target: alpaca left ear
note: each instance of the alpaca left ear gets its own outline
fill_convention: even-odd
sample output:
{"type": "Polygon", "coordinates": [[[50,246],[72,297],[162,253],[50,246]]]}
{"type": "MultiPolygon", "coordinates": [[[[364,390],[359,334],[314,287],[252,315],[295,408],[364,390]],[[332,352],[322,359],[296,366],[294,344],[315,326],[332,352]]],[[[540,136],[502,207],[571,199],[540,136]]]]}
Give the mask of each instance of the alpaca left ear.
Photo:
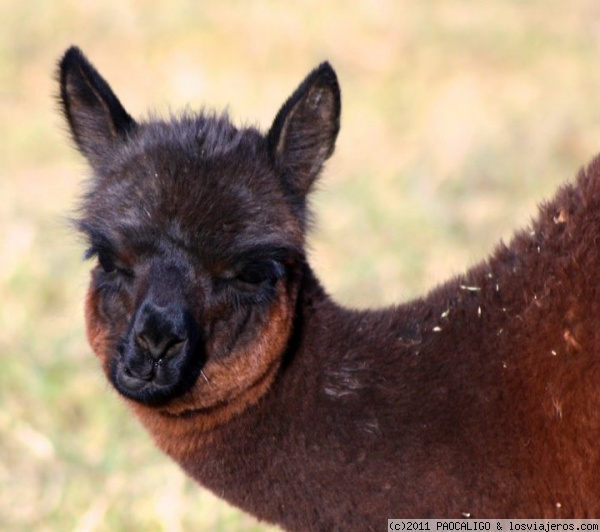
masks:
{"type": "Polygon", "coordinates": [[[121,104],[107,83],[87,59],[79,48],[73,46],[67,50],[59,64],[60,102],[76,145],[93,166],[100,165],[112,152],[111,148],[116,141],[123,139],[137,125],[121,104]]]}
{"type": "Polygon", "coordinates": [[[285,189],[297,201],[303,202],[326,160],[330,157],[334,150],[336,138],[339,131],[341,105],[340,90],[335,72],[329,64],[325,62],[312,71],[282,107],[278,113],[268,134],[268,148],[275,166],[279,172],[285,189]]]}

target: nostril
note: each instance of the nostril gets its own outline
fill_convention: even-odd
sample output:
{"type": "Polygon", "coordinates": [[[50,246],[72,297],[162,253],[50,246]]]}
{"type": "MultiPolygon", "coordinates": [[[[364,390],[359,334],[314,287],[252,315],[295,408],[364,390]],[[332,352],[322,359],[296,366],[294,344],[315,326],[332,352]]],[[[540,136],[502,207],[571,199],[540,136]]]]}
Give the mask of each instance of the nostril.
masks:
{"type": "Polygon", "coordinates": [[[135,338],[136,343],[145,351],[150,351],[150,346],[151,344],[147,338],[144,334],[137,334],[135,338]]]}
{"type": "Polygon", "coordinates": [[[177,338],[168,343],[165,349],[164,356],[166,357],[173,356],[180,352],[183,347],[185,343],[185,339],[177,338]]]}
{"type": "Polygon", "coordinates": [[[155,359],[160,359],[166,357],[173,356],[179,353],[186,342],[186,339],[175,335],[155,338],[146,333],[142,332],[135,335],[135,341],[137,344],[146,354],[155,359]]]}

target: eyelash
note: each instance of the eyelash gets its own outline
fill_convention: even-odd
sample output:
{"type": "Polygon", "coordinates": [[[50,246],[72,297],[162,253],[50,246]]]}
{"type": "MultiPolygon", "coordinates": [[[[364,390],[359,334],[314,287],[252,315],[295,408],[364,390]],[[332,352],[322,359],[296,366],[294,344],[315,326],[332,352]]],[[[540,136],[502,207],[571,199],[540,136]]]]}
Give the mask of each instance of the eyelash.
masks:
{"type": "Polygon", "coordinates": [[[117,265],[117,263],[114,259],[111,254],[104,251],[95,251],[94,253],[97,257],[98,265],[106,275],[117,274],[122,277],[130,279],[134,277],[134,272],[130,269],[117,265]]]}
{"type": "Polygon", "coordinates": [[[242,303],[259,304],[268,302],[274,294],[274,289],[277,282],[285,273],[284,266],[279,262],[271,260],[260,262],[251,262],[244,265],[237,273],[218,279],[218,285],[223,288],[227,288],[230,294],[238,301],[242,303]]]}
{"type": "Polygon", "coordinates": [[[98,253],[98,263],[105,273],[109,273],[113,272],[116,268],[113,261],[111,257],[103,253],[98,253]]]}
{"type": "Polygon", "coordinates": [[[283,266],[279,263],[272,260],[261,262],[252,262],[247,264],[235,275],[234,279],[244,284],[253,286],[262,284],[268,281],[276,281],[283,275],[284,271],[283,266]]]}

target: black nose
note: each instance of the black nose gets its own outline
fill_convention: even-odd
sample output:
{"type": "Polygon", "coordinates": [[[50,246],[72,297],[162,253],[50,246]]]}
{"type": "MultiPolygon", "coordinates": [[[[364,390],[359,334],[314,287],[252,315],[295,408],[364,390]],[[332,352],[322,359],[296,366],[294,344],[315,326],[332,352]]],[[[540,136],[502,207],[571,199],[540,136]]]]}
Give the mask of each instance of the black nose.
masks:
{"type": "Polygon", "coordinates": [[[151,303],[146,303],[138,312],[134,322],[133,333],[135,342],[147,356],[157,360],[177,355],[183,350],[188,340],[188,330],[185,313],[178,307],[161,307],[151,303]]]}
{"type": "Polygon", "coordinates": [[[145,333],[138,333],[135,338],[136,343],[151,357],[158,360],[167,356],[172,356],[177,354],[185,344],[186,339],[175,335],[155,338],[145,333]]]}
{"type": "Polygon", "coordinates": [[[140,300],[128,330],[119,343],[117,355],[112,358],[110,366],[110,379],[117,390],[125,397],[149,405],[165,404],[172,399],[185,393],[195,385],[205,360],[200,326],[186,302],[186,288],[188,281],[186,268],[174,263],[164,263],[157,259],[150,264],[149,274],[140,285],[140,300]]]}

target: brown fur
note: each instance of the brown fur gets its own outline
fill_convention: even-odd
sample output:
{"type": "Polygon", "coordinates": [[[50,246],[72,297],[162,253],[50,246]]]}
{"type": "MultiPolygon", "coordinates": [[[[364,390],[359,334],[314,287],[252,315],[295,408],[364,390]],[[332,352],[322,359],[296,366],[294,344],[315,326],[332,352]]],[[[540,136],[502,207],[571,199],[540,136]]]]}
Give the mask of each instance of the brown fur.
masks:
{"type": "Polygon", "coordinates": [[[312,72],[283,106],[266,136],[251,128],[238,130],[225,118],[203,114],[138,124],[127,114],[106,83],[77,49],[70,49],[61,62],[61,99],[75,141],[95,171],[77,223],[90,242],[89,256],[98,257],[86,303],[87,336],[108,377],[162,449],[197,481],[254,516],[293,530],[378,530],[390,517],[565,518],[600,517],[600,356],[600,159],[595,160],[541,209],[529,228],[516,234],[508,245],[500,244],[491,257],[423,297],[386,310],[360,311],[341,308],[323,290],[306,261],[303,246],[309,216],[306,197],[333,147],[339,126],[340,102],[336,76],[327,64],[312,72]]]}

